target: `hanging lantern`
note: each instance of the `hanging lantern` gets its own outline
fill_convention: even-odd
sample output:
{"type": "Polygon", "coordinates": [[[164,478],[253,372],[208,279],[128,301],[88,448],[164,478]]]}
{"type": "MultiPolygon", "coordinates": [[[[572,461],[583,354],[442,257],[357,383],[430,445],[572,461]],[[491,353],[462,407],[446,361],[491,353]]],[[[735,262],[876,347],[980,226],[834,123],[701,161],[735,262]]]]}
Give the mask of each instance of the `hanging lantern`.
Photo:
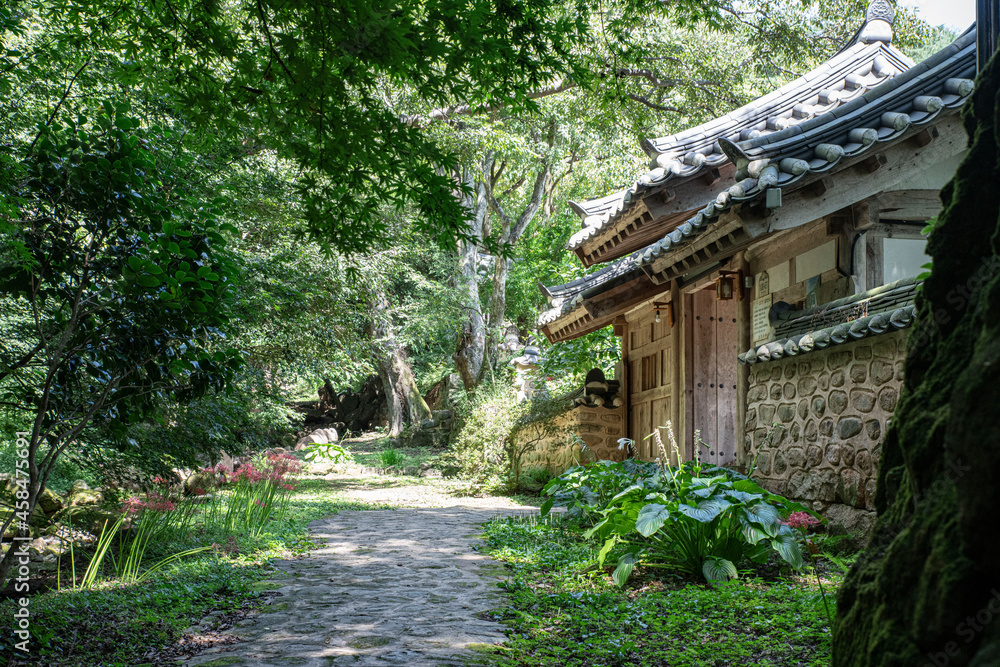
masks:
{"type": "Polygon", "coordinates": [[[732,300],[734,295],[734,280],[732,276],[721,276],[716,282],[716,294],[717,300],[732,300]]]}

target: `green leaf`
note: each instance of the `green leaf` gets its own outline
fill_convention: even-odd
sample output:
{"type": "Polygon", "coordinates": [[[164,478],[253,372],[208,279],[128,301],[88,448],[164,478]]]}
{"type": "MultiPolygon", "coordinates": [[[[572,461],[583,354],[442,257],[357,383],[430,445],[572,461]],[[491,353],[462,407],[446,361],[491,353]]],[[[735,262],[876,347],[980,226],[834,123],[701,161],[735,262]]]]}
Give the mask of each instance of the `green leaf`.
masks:
{"type": "Polygon", "coordinates": [[[160,280],[155,277],[151,275],[146,274],[138,276],[137,282],[144,287],[150,288],[154,288],[160,286],[160,280]]]}
{"type": "Polygon", "coordinates": [[[787,562],[796,570],[802,568],[803,560],[797,537],[793,534],[782,534],[777,537],[770,540],[771,547],[787,562]]]}
{"type": "Polygon", "coordinates": [[[716,498],[700,501],[697,506],[693,507],[689,505],[682,504],[678,506],[678,511],[693,519],[702,523],[710,523],[722,513],[731,504],[716,498]]]}
{"type": "Polygon", "coordinates": [[[639,558],[636,554],[630,553],[626,553],[619,558],[617,565],[612,574],[613,581],[620,587],[623,587],[634,569],[635,565],[639,563],[639,558]]]}
{"type": "Polygon", "coordinates": [[[761,524],[772,524],[778,522],[780,518],[778,511],[771,505],[764,503],[760,503],[743,507],[744,511],[749,519],[761,524]]]}
{"type": "Polygon", "coordinates": [[[707,581],[714,583],[721,582],[725,582],[738,577],[738,573],[734,564],[730,560],[715,558],[709,558],[704,561],[702,571],[707,581]]]}
{"type": "Polygon", "coordinates": [[[671,513],[668,507],[658,504],[650,504],[643,507],[640,511],[636,520],[636,530],[645,537],[649,537],[658,531],[670,517],[671,513]]]}

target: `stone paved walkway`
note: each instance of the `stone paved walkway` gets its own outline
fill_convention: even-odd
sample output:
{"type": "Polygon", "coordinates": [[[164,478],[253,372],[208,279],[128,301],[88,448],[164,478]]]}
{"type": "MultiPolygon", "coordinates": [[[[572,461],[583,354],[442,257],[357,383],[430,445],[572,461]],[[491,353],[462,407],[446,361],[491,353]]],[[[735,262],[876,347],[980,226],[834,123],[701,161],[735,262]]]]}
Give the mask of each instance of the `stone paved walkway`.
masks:
{"type": "MultiPolygon", "coordinates": [[[[307,558],[275,563],[284,575],[275,577],[272,587],[280,595],[270,599],[270,606],[233,633],[245,641],[191,659],[187,665],[206,667],[226,665],[385,666],[418,666],[460,665],[480,646],[504,641],[500,625],[488,619],[485,612],[499,604],[498,577],[504,578],[503,568],[475,549],[479,525],[497,515],[532,510],[501,499],[464,499],[439,496],[428,499],[425,489],[419,489],[410,503],[425,506],[392,510],[350,511],[310,524],[313,535],[322,545],[307,558]],[[446,503],[451,506],[426,506],[446,503]]],[[[354,497],[372,501],[400,500],[406,489],[358,490],[354,497]]]]}

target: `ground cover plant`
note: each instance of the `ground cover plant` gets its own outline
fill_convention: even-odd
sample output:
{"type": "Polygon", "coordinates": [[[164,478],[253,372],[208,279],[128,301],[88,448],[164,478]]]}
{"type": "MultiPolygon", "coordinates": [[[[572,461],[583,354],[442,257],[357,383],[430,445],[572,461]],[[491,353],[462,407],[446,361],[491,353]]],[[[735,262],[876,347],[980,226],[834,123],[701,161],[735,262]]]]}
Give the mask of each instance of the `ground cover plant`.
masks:
{"type": "MultiPolygon", "coordinates": [[[[660,665],[683,665],[687,667],[719,667],[737,665],[761,667],[817,666],[830,664],[830,628],[815,580],[788,572],[779,576],[772,569],[766,578],[749,577],[710,587],[689,576],[641,567],[622,589],[602,570],[593,570],[598,547],[576,524],[554,516],[547,519],[496,519],[485,526],[485,536],[491,556],[510,567],[509,577],[498,584],[508,593],[505,607],[490,613],[508,626],[508,642],[488,655],[488,663],[494,667],[660,665]]],[[[828,588],[837,588],[840,574],[823,573],[828,588]]]]}
{"type": "MultiPolygon", "coordinates": [[[[300,479],[286,495],[283,512],[276,511],[260,523],[244,517],[228,530],[225,524],[227,501],[240,495],[230,490],[213,490],[221,499],[221,508],[213,514],[208,504],[191,520],[186,531],[166,530],[162,516],[177,509],[167,507],[176,501],[164,499],[150,510],[150,498],[130,501],[132,506],[145,505],[134,517],[137,527],[123,532],[123,545],[116,540],[87,588],[72,585],[74,567],[68,558],[62,558],[61,589],[32,596],[30,655],[48,665],[81,664],[113,667],[160,663],[161,648],[177,644],[183,630],[210,612],[231,613],[260,604],[267,591],[257,584],[273,570],[269,561],[307,552],[312,546],[307,527],[310,521],[348,509],[371,509],[369,505],[344,501],[325,479],[300,479]],[[143,539],[140,564],[129,563],[130,546],[143,539]],[[145,522],[148,530],[156,530],[157,540],[144,539],[141,527],[145,522]],[[201,550],[183,559],[170,559],[172,555],[196,548],[201,550]],[[169,561],[151,573],[150,568],[166,557],[169,561]],[[122,574],[134,576],[119,577],[119,569],[129,566],[122,574]]],[[[13,628],[14,599],[0,601],[0,625],[13,628]]],[[[79,584],[94,552],[75,551],[75,570],[79,584]]],[[[0,663],[14,656],[11,633],[0,635],[0,663]]]]}

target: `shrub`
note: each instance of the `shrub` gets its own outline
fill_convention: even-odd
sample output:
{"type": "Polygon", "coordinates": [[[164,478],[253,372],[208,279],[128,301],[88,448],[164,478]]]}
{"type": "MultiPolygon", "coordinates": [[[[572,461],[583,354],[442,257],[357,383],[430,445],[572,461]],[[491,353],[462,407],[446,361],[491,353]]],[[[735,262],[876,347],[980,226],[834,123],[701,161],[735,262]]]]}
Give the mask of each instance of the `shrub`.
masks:
{"type": "Polygon", "coordinates": [[[693,460],[674,468],[663,463],[669,459],[657,432],[653,433],[662,457],[656,464],[603,462],[588,469],[574,468],[552,482],[544,490],[550,497],[542,507],[543,514],[558,504],[569,508],[568,514],[586,522],[596,522],[586,535],[599,537],[604,543],[597,560],[601,567],[612,552],[618,557],[613,577],[622,586],[638,563],[673,569],[715,582],[737,577],[737,566],[746,560],[761,563],[774,551],[796,570],[803,564],[796,533],[781,520],[796,511],[811,514],[805,507],[769,492],[738,472],[693,460]]]}

